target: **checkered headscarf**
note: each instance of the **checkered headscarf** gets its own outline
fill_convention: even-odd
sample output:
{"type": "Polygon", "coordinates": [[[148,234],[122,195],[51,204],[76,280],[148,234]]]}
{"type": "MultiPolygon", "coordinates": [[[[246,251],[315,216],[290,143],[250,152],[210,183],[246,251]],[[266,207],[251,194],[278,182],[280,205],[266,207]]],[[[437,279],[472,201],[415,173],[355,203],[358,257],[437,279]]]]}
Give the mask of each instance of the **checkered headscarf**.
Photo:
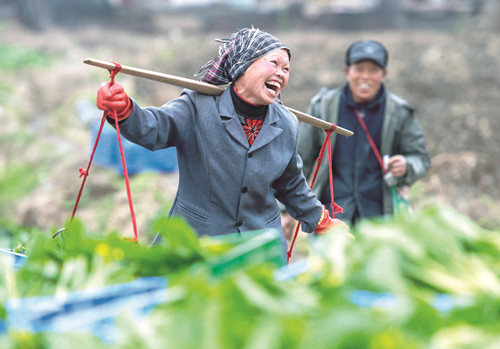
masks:
{"type": "Polygon", "coordinates": [[[272,51],[283,48],[287,51],[289,57],[291,56],[289,48],[278,39],[270,34],[261,30],[252,27],[239,30],[229,38],[215,39],[222,44],[219,49],[219,56],[203,65],[196,75],[199,76],[201,81],[216,85],[224,85],[237,80],[247,69],[254,61],[272,51]]]}

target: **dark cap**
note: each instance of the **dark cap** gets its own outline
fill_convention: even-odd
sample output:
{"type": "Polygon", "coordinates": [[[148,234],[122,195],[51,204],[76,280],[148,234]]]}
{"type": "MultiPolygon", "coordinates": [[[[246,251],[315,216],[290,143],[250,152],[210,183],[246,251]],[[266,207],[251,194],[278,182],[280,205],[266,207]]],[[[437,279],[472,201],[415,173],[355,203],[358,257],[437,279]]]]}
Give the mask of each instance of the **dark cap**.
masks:
{"type": "Polygon", "coordinates": [[[388,53],[385,47],[380,43],[376,41],[370,40],[364,41],[358,41],[351,44],[346,53],[345,61],[348,66],[363,60],[371,60],[378,64],[380,67],[384,68],[387,66],[388,58],[388,53]]]}

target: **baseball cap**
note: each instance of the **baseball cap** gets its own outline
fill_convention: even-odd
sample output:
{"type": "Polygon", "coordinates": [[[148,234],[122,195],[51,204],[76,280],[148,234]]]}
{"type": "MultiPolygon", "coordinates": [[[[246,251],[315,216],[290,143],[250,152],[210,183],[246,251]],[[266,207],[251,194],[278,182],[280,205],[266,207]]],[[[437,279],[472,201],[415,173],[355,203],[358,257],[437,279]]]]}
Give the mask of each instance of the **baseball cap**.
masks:
{"type": "Polygon", "coordinates": [[[385,47],[380,43],[376,41],[370,40],[363,41],[358,41],[351,44],[347,50],[345,59],[346,61],[346,65],[350,65],[363,60],[371,60],[378,64],[380,67],[384,68],[387,66],[388,58],[388,53],[385,47]]]}

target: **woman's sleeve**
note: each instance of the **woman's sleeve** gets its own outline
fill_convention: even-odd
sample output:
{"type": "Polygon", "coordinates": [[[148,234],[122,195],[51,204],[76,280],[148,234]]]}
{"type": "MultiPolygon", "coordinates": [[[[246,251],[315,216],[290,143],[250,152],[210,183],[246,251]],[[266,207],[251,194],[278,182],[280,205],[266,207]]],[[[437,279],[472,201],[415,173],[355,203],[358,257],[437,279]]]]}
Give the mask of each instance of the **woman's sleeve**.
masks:
{"type": "Polygon", "coordinates": [[[168,102],[164,105],[160,107],[151,107],[141,108],[137,102],[132,99],[133,107],[131,115],[120,124],[120,130],[125,138],[150,150],[156,150],[179,145],[191,136],[197,120],[197,112],[194,100],[194,94],[183,91],[181,96],[168,102]]]}
{"type": "Polygon", "coordinates": [[[323,209],[322,204],[317,200],[316,196],[308,185],[305,177],[302,171],[302,160],[295,151],[294,155],[290,161],[286,170],[279,180],[275,182],[276,197],[278,201],[285,205],[287,211],[295,219],[301,222],[302,231],[310,233],[314,231],[321,216],[323,209]]]}

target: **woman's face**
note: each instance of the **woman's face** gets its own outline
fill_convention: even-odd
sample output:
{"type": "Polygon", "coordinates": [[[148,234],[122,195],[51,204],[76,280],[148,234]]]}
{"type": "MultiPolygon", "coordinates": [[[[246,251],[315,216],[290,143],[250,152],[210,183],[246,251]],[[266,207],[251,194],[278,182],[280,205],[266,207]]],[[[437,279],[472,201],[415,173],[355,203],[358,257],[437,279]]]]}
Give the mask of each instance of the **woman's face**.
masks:
{"type": "Polygon", "coordinates": [[[247,101],[256,105],[268,105],[273,103],[288,82],[290,65],[287,51],[284,49],[278,49],[269,53],[253,62],[241,77],[236,80],[235,85],[239,95],[247,101]]]}
{"type": "Polygon", "coordinates": [[[364,103],[371,102],[376,95],[382,84],[385,78],[387,71],[371,60],[364,60],[357,63],[345,67],[344,72],[350,88],[353,98],[356,103],[364,103]]]}

